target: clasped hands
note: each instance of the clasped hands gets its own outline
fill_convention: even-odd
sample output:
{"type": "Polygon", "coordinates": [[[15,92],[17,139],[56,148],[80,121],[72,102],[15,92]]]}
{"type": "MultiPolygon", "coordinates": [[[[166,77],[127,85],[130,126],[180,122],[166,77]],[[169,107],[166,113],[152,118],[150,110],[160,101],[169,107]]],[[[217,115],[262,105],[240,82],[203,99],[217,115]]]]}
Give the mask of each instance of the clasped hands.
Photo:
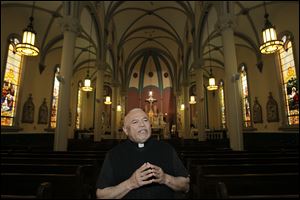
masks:
{"type": "Polygon", "coordinates": [[[129,179],[129,181],[134,189],[135,188],[136,188],[153,183],[153,182],[161,184],[165,183],[166,174],[164,172],[161,168],[148,162],[146,163],[145,163],[139,168],[135,171],[129,179]]]}

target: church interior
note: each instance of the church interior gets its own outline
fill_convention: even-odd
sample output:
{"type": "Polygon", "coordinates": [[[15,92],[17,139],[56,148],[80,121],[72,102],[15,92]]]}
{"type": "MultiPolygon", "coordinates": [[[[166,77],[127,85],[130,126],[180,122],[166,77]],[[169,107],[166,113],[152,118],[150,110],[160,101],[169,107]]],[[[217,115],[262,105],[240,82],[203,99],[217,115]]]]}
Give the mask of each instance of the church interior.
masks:
{"type": "MultiPolygon", "coordinates": [[[[127,139],[123,129],[124,117],[132,108],[142,108],[147,114],[151,123],[153,137],[168,142],[174,146],[191,174],[198,178],[191,179],[191,191],[185,198],[226,198],[244,196],[254,198],[255,194],[263,198],[298,198],[299,156],[298,146],[299,140],[299,1],[1,1],[1,84],[2,88],[1,105],[1,160],[1,168],[5,170],[1,177],[1,185],[7,185],[1,192],[1,198],[29,196],[44,198],[50,197],[95,198],[93,179],[83,183],[65,178],[61,183],[49,175],[49,182],[34,186],[30,195],[24,190],[11,189],[10,185],[23,187],[20,176],[11,176],[9,172],[27,173],[26,169],[38,172],[55,170],[49,160],[52,156],[67,161],[66,157],[74,157],[91,165],[81,169],[83,174],[90,170],[95,174],[95,160],[99,169],[106,150],[127,139]],[[266,178],[261,174],[256,177],[259,181],[256,188],[247,192],[238,188],[256,180],[248,177],[229,178],[216,184],[212,178],[205,177],[205,172],[218,174],[217,168],[205,166],[217,163],[202,161],[214,154],[214,159],[221,157],[240,158],[244,156],[253,161],[249,164],[243,160],[223,162],[222,174],[234,169],[238,173],[271,173],[273,178],[266,178]],[[49,158],[40,162],[49,163],[48,168],[43,169],[34,162],[38,156],[49,158]],[[72,187],[59,194],[59,185],[69,181],[72,187]],[[211,196],[210,187],[217,187],[217,196],[211,196]],[[70,196],[71,191],[84,184],[83,189],[70,196]],[[18,162],[20,166],[11,171],[11,164],[18,162]],[[257,192],[263,184],[267,194],[257,192]],[[200,188],[204,179],[208,181],[207,187],[200,188]]],[[[67,170],[61,166],[56,166],[57,172],[67,170]]]]}

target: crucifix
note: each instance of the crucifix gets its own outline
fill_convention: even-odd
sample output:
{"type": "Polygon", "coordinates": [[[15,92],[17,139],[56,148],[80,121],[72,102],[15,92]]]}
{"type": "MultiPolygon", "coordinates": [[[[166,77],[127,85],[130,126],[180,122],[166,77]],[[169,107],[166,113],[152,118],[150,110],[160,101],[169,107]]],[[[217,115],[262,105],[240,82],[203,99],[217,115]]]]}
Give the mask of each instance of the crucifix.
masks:
{"type": "Polygon", "coordinates": [[[155,103],[156,99],[153,98],[153,92],[151,91],[149,91],[149,98],[145,100],[150,103],[150,108],[148,114],[149,118],[151,123],[153,123],[153,115],[154,113],[152,108],[153,104],[154,101],[155,103]]]}

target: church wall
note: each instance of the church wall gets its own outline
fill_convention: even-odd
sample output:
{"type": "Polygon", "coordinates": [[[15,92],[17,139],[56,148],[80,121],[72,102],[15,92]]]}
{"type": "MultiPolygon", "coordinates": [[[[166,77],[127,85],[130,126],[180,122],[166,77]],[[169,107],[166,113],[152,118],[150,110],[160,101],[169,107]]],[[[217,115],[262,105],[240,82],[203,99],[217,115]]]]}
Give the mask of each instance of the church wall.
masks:
{"type": "Polygon", "coordinates": [[[39,108],[42,103],[44,98],[46,98],[47,105],[48,109],[48,115],[50,115],[51,101],[53,83],[55,66],[60,64],[61,56],[60,51],[55,51],[48,54],[45,63],[46,67],[42,74],[40,74],[38,64],[39,60],[38,57],[25,57],[26,60],[25,71],[23,78],[24,84],[22,84],[22,96],[20,96],[21,109],[18,109],[19,113],[23,111],[23,106],[27,99],[30,93],[32,94],[33,100],[35,107],[34,119],[34,123],[30,124],[26,123],[20,123],[20,127],[25,131],[39,132],[43,132],[47,127],[48,129],[48,124],[44,124],[42,125],[38,124],[38,114],[39,108]]]}
{"type": "MultiPolygon", "coordinates": [[[[1,69],[3,69],[4,65],[5,61],[6,62],[4,59],[7,53],[7,49],[8,45],[7,40],[9,35],[13,33],[14,33],[20,36],[21,39],[23,30],[27,25],[29,21],[27,20],[30,18],[24,18],[23,13],[24,12],[17,12],[16,8],[2,8],[2,5],[1,8],[1,65],[2,63],[1,69]],[[10,20],[4,20],[6,19],[19,19],[14,21],[12,24],[10,20]]],[[[1,75],[3,71],[4,70],[1,70],[1,75]]]]}
{"type": "Polygon", "coordinates": [[[258,99],[258,101],[262,108],[262,115],[263,123],[253,123],[253,127],[257,129],[258,132],[267,131],[277,131],[281,123],[281,117],[279,122],[270,122],[272,123],[267,122],[266,107],[269,95],[269,92],[272,92],[272,97],[277,101],[280,111],[279,96],[279,86],[278,81],[276,77],[276,64],[275,59],[276,59],[274,55],[263,55],[263,63],[264,65],[261,73],[256,66],[257,60],[253,52],[247,49],[237,47],[237,61],[239,68],[243,62],[247,68],[248,82],[248,86],[250,98],[251,114],[252,120],[253,122],[253,105],[256,96],[258,99]]]}
{"type": "Polygon", "coordinates": [[[130,110],[136,107],[136,105],[139,105],[139,101],[138,92],[136,88],[129,88],[128,93],[128,95],[126,105],[126,113],[130,110]]]}
{"type": "MultiPolygon", "coordinates": [[[[300,67],[299,66],[299,4],[294,4],[297,2],[292,2],[294,3],[284,3],[283,7],[282,4],[276,4],[272,6],[271,9],[274,6],[274,9],[280,10],[280,12],[273,12],[270,10],[270,14],[269,18],[273,25],[275,25],[276,30],[278,35],[282,33],[284,31],[288,31],[292,33],[294,38],[294,44],[295,44],[294,48],[295,54],[294,53],[296,66],[300,67]],[[277,30],[282,30],[282,32],[281,32],[277,30]]],[[[267,8],[270,9],[269,7],[267,8]]],[[[298,72],[299,74],[299,69],[298,72]]]]}

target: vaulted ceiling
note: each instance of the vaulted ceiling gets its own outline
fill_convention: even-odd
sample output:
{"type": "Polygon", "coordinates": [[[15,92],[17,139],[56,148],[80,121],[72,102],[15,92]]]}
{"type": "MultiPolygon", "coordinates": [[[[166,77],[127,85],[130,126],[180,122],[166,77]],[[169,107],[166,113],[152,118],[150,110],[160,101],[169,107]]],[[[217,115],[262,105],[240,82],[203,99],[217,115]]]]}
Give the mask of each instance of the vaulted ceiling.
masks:
{"type": "MultiPolygon", "coordinates": [[[[145,65],[152,60],[155,64],[160,63],[170,74],[172,81],[186,79],[192,70],[192,65],[195,58],[203,57],[204,67],[212,66],[223,70],[223,53],[221,35],[215,30],[218,17],[215,7],[206,2],[188,1],[92,1],[80,2],[79,18],[81,30],[76,40],[74,67],[73,73],[79,73],[107,62],[106,70],[112,79],[121,83],[127,83],[134,72],[134,67],[145,65]]],[[[33,14],[34,18],[34,28],[37,33],[37,44],[41,51],[40,62],[40,73],[46,68],[47,55],[58,51],[62,48],[63,36],[60,25],[63,14],[63,1],[36,1],[33,14]]],[[[265,26],[263,1],[234,1],[234,11],[237,23],[235,29],[236,45],[251,49],[257,56],[258,62],[260,58],[258,51],[261,40],[261,29],[265,26]]],[[[13,17],[21,20],[14,24],[10,24],[21,36],[22,30],[27,26],[32,10],[33,1],[1,1],[1,15],[7,17],[13,17]],[[20,28],[20,23],[25,24],[20,28]]],[[[269,20],[280,18],[278,14],[283,4],[292,4],[299,5],[295,2],[275,1],[273,2],[266,2],[267,10],[270,14],[269,20]]],[[[5,26],[5,18],[1,18],[1,26],[5,26]]],[[[214,6],[219,2],[213,2],[214,6]]]]}

